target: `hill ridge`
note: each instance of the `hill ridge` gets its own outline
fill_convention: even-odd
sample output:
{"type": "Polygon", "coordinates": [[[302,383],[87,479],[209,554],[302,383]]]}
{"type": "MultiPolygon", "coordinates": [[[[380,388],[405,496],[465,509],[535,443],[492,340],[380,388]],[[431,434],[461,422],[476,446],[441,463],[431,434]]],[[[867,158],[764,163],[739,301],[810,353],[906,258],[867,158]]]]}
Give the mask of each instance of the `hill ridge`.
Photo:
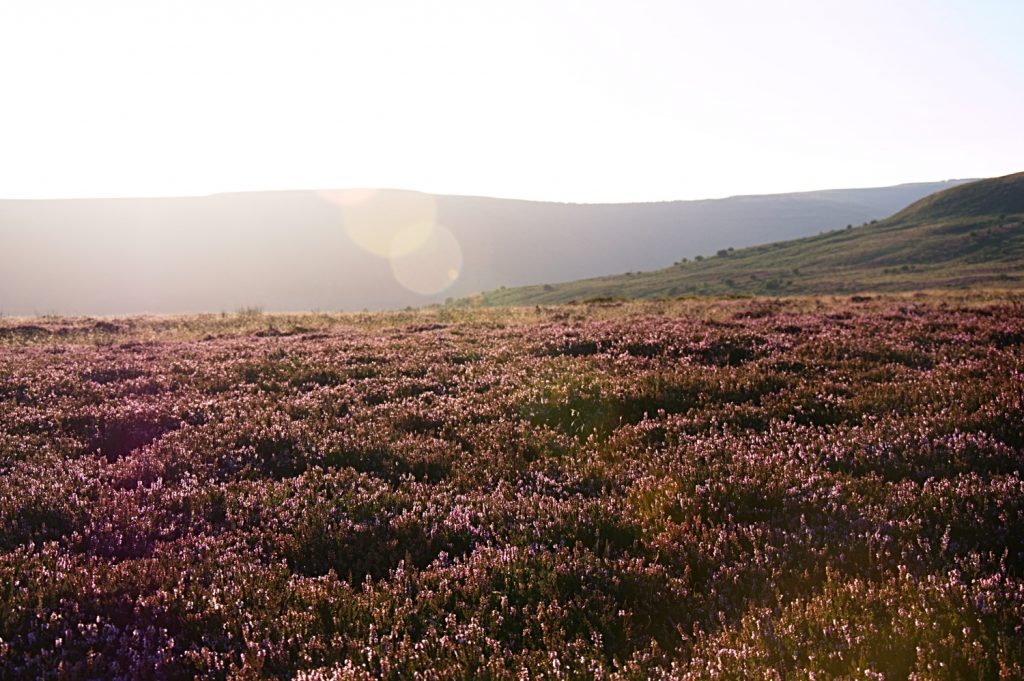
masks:
{"type": "Polygon", "coordinates": [[[344,190],[289,190],[174,198],[0,200],[0,313],[10,315],[46,313],[108,315],[115,314],[213,312],[258,306],[268,311],[394,309],[436,303],[490,289],[597,276],[609,272],[662,268],[679,257],[812,234],[822,229],[883,217],[936,189],[950,186],[942,183],[699,201],[626,204],[566,204],[378,190],[354,191],[358,209],[352,209],[351,192],[344,190]],[[389,228],[396,213],[406,223],[424,220],[446,228],[459,249],[437,268],[428,284],[414,290],[398,279],[383,248],[369,249],[351,234],[389,228]]]}
{"type": "Polygon", "coordinates": [[[812,236],[737,249],[720,249],[715,256],[684,259],[667,268],[486,292],[459,304],[506,305],[561,303],[599,298],[653,298],[692,295],[785,295],[901,291],[929,288],[986,285],[1000,287],[1024,287],[1024,172],[951,187],[915,202],[890,217],[812,236]]]}

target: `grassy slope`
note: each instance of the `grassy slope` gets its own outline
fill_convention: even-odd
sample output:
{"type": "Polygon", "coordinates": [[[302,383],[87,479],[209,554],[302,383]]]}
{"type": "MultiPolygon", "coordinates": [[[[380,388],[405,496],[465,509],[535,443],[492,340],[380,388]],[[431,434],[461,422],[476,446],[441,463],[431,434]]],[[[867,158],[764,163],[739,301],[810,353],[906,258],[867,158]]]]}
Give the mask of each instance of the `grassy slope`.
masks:
{"type": "Polygon", "coordinates": [[[609,276],[564,283],[495,290],[470,300],[485,305],[547,304],[606,297],[653,298],[687,295],[786,295],[894,291],[981,285],[1014,288],[1024,285],[1024,172],[964,185],[926,197],[886,220],[806,238],[731,251],[697,261],[682,262],[663,270],[609,276]]]}

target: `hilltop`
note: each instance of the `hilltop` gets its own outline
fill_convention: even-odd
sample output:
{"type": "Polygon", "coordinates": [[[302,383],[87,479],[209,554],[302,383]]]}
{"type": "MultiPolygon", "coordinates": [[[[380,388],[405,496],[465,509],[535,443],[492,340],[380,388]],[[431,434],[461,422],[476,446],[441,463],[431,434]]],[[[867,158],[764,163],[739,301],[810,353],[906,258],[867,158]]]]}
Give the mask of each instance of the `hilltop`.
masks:
{"type": "Polygon", "coordinates": [[[494,290],[477,297],[472,302],[488,305],[548,304],[599,298],[654,298],[687,295],[785,295],[896,291],[973,286],[1016,288],[1024,281],[1024,172],[957,186],[921,199],[888,218],[808,237],[739,249],[719,249],[714,256],[680,260],[672,267],[554,284],[494,290]]]}

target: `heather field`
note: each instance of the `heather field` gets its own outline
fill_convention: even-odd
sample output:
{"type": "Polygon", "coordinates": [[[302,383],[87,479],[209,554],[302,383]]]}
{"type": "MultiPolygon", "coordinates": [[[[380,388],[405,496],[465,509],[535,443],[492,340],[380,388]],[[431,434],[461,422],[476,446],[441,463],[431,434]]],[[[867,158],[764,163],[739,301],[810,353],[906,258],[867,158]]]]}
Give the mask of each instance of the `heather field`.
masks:
{"type": "Polygon", "coordinates": [[[0,319],[0,678],[242,679],[557,678],[1012,679],[1024,675],[1024,307],[1013,293],[587,304],[502,310],[445,309],[361,315],[239,313],[190,317],[0,319]]]}

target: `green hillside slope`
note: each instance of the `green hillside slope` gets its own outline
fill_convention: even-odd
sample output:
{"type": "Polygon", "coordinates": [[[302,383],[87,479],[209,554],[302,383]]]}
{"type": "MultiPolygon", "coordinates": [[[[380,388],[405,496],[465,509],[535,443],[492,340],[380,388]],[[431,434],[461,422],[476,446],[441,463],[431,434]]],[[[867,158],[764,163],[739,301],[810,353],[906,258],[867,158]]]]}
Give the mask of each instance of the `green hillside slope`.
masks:
{"type": "Polygon", "coordinates": [[[741,249],[719,251],[715,256],[679,262],[671,267],[655,271],[631,273],[560,283],[489,291],[465,302],[488,305],[508,305],[557,303],[607,297],[652,298],[688,295],[789,295],[911,290],[915,289],[976,286],[1017,287],[1024,285],[1024,172],[955,187],[924,198],[885,220],[805,238],[741,249]]]}

